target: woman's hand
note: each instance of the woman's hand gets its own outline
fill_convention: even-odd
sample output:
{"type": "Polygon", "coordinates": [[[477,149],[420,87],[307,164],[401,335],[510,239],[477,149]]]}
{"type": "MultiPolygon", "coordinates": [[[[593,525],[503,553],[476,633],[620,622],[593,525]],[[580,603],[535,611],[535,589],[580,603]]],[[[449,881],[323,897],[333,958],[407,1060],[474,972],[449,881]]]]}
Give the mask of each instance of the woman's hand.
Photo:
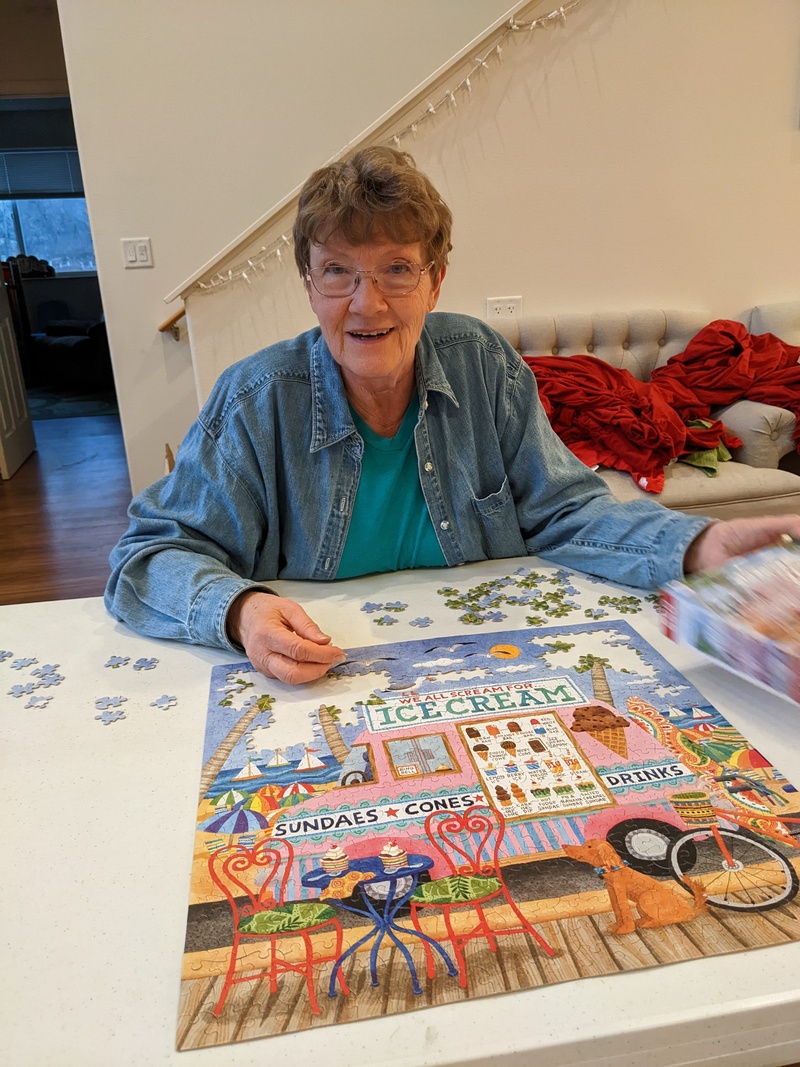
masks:
{"type": "Polygon", "coordinates": [[[716,569],[733,557],[778,543],[785,534],[800,541],[800,515],[785,515],[747,519],[743,518],[716,522],[706,527],[688,548],[684,561],[685,574],[716,569]]]}
{"type": "Polygon", "coordinates": [[[235,599],[228,612],[226,626],[229,638],[242,645],[254,667],[266,676],[292,684],[313,681],[323,676],[333,666],[346,658],[344,651],[330,643],[331,638],[323,633],[298,603],[290,600],[256,589],[245,592],[235,599]]]}

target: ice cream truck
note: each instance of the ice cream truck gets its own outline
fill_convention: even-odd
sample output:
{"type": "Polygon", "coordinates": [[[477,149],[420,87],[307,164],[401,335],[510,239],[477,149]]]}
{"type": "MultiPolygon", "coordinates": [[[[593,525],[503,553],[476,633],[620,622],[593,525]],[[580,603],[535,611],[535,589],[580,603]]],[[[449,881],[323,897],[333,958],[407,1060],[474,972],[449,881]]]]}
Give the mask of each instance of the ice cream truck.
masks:
{"type": "Polygon", "coordinates": [[[447,873],[442,860],[425,834],[425,819],[433,811],[463,811],[474,804],[488,804],[504,815],[505,831],[500,855],[509,864],[561,853],[562,846],[600,837],[609,840],[627,863],[649,873],[667,873],[669,847],[688,827],[669,799],[674,793],[698,788],[695,772],[640,722],[598,699],[589,700],[566,677],[546,682],[529,678],[516,683],[468,687],[420,695],[407,693],[363,708],[366,727],[354,740],[333,786],[280,813],[271,834],[291,841],[298,863],[295,892],[305,895],[299,880],[330,848],[340,847],[351,857],[377,854],[388,840],[398,841],[408,852],[427,854],[434,860],[432,878],[447,873]]]}

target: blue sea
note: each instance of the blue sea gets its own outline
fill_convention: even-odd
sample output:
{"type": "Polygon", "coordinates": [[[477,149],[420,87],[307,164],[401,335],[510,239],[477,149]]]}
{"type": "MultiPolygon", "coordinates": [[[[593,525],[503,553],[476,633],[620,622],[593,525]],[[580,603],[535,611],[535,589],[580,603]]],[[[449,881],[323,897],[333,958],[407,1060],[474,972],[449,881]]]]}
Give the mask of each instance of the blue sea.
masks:
{"type": "MultiPolygon", "coordinates": [[[[213,799],[232,789],[244,793],[254,793],[265,786],[274,785],[284,788],[296,782],[306,782],[310,784],[320,784],[336,781],[341,771],[340,764],[332,756],[321,757],[326,766],[309,771],[297,769],[299,761],[291,763],[287,766],[265,768],[265,773],[257,778],[235,781],[234,777],[242,768],[224,768],[207,792],[206,796],[213,799]]],[[[257,759],[253,759],[260,767],[264,765],[257,759]]]]}

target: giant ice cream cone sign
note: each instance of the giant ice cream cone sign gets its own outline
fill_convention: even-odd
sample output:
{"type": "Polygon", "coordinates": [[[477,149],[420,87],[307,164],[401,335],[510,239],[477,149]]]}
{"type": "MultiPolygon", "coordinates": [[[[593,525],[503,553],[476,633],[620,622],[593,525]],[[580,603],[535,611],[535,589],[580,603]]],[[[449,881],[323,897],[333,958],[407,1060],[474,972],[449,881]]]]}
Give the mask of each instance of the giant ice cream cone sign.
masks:
{"type": "Polygon", "coordinates": [[[585,732],[619,756],[624,760],[628,758],[628,745],[625,730],[631,725],[627,719],[608,708],[598,705],[588,705],[575,709],[571,730],[575,733],[585,732]]]}

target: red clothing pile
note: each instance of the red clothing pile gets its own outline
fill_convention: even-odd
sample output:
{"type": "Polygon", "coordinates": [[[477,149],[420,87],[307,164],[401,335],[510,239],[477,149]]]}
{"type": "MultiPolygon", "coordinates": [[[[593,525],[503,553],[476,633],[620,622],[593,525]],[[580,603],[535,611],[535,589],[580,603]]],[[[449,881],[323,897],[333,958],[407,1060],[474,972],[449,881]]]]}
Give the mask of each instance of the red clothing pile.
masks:
{"type": "Polygon", "coordinates": [[[700,331],[684,350],[652,373],[650,382],[640,382],[629,373],[592,356],[548,357],[525,357],[535,375],[542,403],[553,428],[582,462],[628,471],[642,488],[659,493],[664,485],[664,467],[672,460],[697,448],[714,449],[721,441],[730,448],[741,444],[718,420],[706,428],[686,426],[688,420],[708,419],[712,409],[745,398],[788,408],[799,418],[795,438],[800,448],[800,347],[788,345],[770,334],[750,335],[740,323],[719,319],[700,331]]]}

